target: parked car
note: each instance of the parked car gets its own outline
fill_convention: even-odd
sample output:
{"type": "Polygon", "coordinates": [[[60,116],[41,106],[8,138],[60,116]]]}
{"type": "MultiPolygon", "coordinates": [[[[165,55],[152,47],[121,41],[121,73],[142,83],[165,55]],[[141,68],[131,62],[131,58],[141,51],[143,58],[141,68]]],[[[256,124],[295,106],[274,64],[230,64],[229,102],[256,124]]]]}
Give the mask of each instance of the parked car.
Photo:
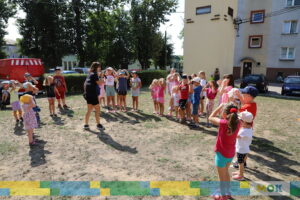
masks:
{"type": "Polygon", "coordinates": [[[240,85],[241,88],[244,88],[248,86],[253,86],[255,87],[261,92],[267,93],[268,91],[268,85],[269,85],[268,81],[264,75],[256,74],[249,74],[251,75],[246,75],[242,80],[241,84],[240,85]]]}
{"type": "Polygon", "coordinates": [[[287,76],[289,77],[285,78],[282,88],[281,95],[285,95],[300,94],[300,76],[287,76]]]}
{"type": "Polygon", "coordinates": [[[0,59],[0,82],[6,80],[16,80],[22,83],[25,81],[24,73],[30,73],[32,77],[34,77],[39,83],[37,86],[41,91],[43,82],[41,81],[44,74],[44,67],[42,62],[41,59],[31,58],[14,58],[12,59],[0,59]]]}
{"type": "Polygon", "coordinates": [[[74,68],[72,69],[78,73],[83,74],[88,74],[89,73],[89,69],[87,68],[74,68]]]}
{"type": "Polygon", "coordinates": [[[78,72],[70,70],[66,70],[62,71],[62,74],[78,74],[78,72]]]}

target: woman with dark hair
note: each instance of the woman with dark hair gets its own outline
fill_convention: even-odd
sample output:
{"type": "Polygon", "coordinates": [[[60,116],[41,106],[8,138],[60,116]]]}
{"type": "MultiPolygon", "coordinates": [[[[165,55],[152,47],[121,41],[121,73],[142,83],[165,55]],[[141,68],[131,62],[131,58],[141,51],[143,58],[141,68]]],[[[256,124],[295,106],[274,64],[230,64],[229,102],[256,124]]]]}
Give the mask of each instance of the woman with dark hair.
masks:
{"type": "Polygon", "coordinates": [[[95,116],[97,124],[97,128],[100,130],[104,130],[104,128],[100,123],[100,107],[98,97],[100,93],[98,85],[102,84],[101,83],[98,76],[98,72],[100,72],[101,68],[101,64],[97,62],[93,62],[90,68],[89,73],[89,74],[86,79],[84,85],[84,97],[87,102],[87,112],[85,116],[85,122],[84,129],[88,130],[89,128],[89,120],[91,112],[95,109],[95,116]]]}
{"type": "Polygon", "coordinates": [[[214,81],[218,82],[216,81],[220,80],[220,73],[218,68],[216,68],[213,76],[214,81]]]}

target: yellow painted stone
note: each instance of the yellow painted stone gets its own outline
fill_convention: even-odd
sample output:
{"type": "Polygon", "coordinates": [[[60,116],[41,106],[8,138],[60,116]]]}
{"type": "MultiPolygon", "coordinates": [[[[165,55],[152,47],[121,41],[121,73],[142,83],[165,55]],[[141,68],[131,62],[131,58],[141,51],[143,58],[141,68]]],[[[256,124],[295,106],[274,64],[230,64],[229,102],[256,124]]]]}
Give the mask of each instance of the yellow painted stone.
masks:
{"type": "Polygon", "coordinates": [[[110,189],[108,188],[101,188],[100,191],[100,196],[110,196],[110,189]]]}
{"type": "Polygon", "coordinates": [[[90,188],[100,188],[100,182],[98,181],[90,181],[90,188]]]}
{"type": "Polygon", "coordinates": [[[246,189],[250,188],[250,182],[246,181],[241,181],[240,184],[240,188],[242,189],[246,189]]]}
{"type": "Polygon", "coordinates": [[[0,188],[40,188],[40,182],[38,181],[0,181],[0,188]]]}
{"type": "Polygon", "coordinates": [[[150,188],[161,188],[159,189],[166,188],[190,188],[190,182],[188,181],[151,181],[150,184],[150,188]]]}
{"type": "Polygon", "coordinates": [[[50,188],[11,188],[10,191],[10,195],[13,196],[50,196],[51,192],[50,194],[50,188]]]}
{"type": "Polygon", "coordinates": [[[163,196],[200,196],[200,189],[194,188],[190,189],[184,188],[162,188],[164,189],[160,189],[160,195],[163,196]]]}

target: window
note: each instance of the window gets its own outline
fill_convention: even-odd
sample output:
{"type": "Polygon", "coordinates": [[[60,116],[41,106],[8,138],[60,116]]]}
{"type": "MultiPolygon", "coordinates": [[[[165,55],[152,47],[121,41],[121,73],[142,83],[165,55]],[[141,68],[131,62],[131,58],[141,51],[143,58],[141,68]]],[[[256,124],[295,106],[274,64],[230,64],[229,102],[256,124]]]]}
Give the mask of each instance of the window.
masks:
{"type": "Polygon", "coordinates": [[[285,60],[293,60],[295,57],[295,48],[287,47],[282,47],[281,50],[281,54],[280,59],[285,60]]]}
{"type": "Polygon", "coordinates": [[[284,22],[283,31],[284,34],[293,34],[297,33],[297,31],[298,21],[294,20],[290,21],[286,21],[284,22]]]}
{"type": "Polygon", "coordinates": [[[204,7],[200,7],[196,8],[196,15],[206,14],[211,13],[211,6],[206,6],[204,7]]]}
{"type": "Polygon", "coordinates": [[[287,0],[287,7],[295,6],[300,5],[300,0],[287,0]]]}
{"type": "Polygon", "coordinates": [[[228,7],[228,15],[232,17],[233,17],[234,14],[234,10],[230,7],[228,7]]]}
{"type": "Polygon", "coordinates": [[[249,36],[249,48],[260,48],[262,47],[263,37],[262,35],[255,35],[253,36],[249,36]]]}
{"type": "Polygon", "coordinates": [[[251,22],[252,24],[257,23],[264,23],[265,14],[265,10],[259,10],[255,11],[251,11],[251,18],[250,16],[251,22]]]}

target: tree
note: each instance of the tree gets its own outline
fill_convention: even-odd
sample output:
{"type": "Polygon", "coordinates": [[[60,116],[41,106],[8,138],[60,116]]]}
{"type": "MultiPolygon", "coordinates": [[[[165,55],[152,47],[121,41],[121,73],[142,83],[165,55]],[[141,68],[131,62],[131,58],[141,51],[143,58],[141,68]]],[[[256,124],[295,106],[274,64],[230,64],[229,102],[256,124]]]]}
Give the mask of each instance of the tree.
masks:
{"type": "Polygon", "coordinates": [[[6,33],[5,29],[8,22],[8,19],[13,16],[14,16],[15,12],[15,5],[10,3],[6,0],[0,0],[0,59],[6,57],[5,53],[2,50],[2,48],[5,44],[4,37],[6,34],[6,33]]]}
{"type": "Polygon", "coordinates": [[[156,42],[160,43],[160,48],[156,51],[159,53],[155,56],[154,61],[155,66],[159,66],[160,68],[165,70],[166,68],[164,67],[169,66],[170,66],[172,62],[172,57],[174,49],[173,44],[169,43],[168,42],[169,38],[165,38],[161,33],[159,33],[157,39],[158,41],[156,42]]]}
{"type": "Polygon", "coordinates": [[[66,8],[66,4],[61,0],[43,0],[39,1],[31,0],[14,0],[26,14],[25,19],[18,19],[19,32],[24,37],[20,42],[21,49],[21,53],[28,56],[33,57],[37,57],[42,59],[46,67],[48,68],[57,66],[61,64],[61,58],[69,51],[67,43],[66,35],[66,31],[64,27],[64,22],[63,13],[66,8]]]}
{"type": "Polygon", "coordinates": [[[137,54],[139,60],[141,64],[143,69],[149,68],[150,64],[150,59],[155,59],[157,52],[158,46],[154,46],[158,43],[155,42],[160,24],[167,22],[166,16],[175,11],[177,3],[177,0],[163,0],[159,1],[155,0],[131,0],[131,14],[133,22],[133,31],[135,38],[135,47],[137,54]]]}

